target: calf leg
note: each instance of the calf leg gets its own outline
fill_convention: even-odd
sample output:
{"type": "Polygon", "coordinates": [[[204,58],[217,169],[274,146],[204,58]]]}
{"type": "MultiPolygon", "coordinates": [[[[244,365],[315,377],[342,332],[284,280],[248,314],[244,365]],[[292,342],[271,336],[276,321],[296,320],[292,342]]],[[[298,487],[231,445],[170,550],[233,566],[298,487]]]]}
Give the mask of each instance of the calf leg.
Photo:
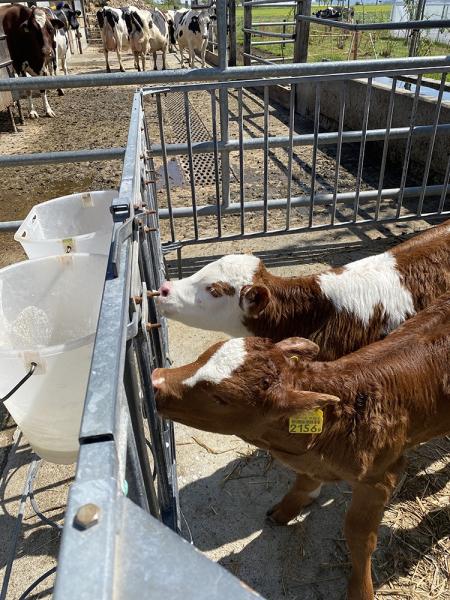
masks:
{"type": "Polygon", "coordinates": [[[348,600],[372,600],[374,596],[371,572],[371,556],[377,545],[377,534],[379,525],[382,519],[385,507],[398,480],[399,471],[387,474],[382,482],[373,485],[363,484],[356,484],[353,488],[352,501],[345,520],[345,534],[351,555],[352,571],[348,587],[348,600]]]}
{"type": "Polygon", "coordinates": [[[314,499],[319,496],[321,485],[321,481],[305,474],[299,474],[293,486],[280,502],[270,509],[267,513],[268,518],[271,522],[282,525],[286,524],[300,513],[302,509],[312,503],[314,499]]]}

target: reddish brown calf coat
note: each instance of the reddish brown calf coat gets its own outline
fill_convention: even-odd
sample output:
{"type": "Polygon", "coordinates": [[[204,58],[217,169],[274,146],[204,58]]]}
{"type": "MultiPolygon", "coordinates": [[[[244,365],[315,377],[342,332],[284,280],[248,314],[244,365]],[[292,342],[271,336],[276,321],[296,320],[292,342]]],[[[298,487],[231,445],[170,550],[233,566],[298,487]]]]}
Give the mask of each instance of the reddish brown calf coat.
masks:
{"type": "Polygon", "coordinates": [[[268,513],[276,523],[287,523],[312,501],[321,483],[340,480],[349,482],[353,490],[352,502],[346,517],[345,532],[351,554],[352,572],[348,592],[351,600],[370,600],[374,596],[369,562],[377,540],[377,531],[385,507],[404,467],[404,453],[410,447],[450,432],[450,293],[446,295],[382,340],[334,362],[309,362],[319,348],[309,340],[293,339],[274,344],[267,339],[249,338],[245,340],[245,358],[230,375],[218,380],[201,380],[192,385],[194,375],[222,348],[237,341],[215,344],[194,363],[175,369],[157,369],[153,375],[158,408],[163,415],[204,430],[237,435],[258,447],[266,449],[298,473],[294,488],[268,513]],[[315,435],[298,435],[289,433],[288,418],[316,406],[324,409],[324,425],[322,433],[315,435]]]}

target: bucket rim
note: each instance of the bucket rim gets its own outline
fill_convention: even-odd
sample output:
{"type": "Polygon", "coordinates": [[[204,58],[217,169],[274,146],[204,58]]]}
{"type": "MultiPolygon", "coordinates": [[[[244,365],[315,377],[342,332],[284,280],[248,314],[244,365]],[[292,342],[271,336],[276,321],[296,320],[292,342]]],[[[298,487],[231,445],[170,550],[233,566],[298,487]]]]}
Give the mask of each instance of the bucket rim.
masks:
{"type": "Polygon", "coordinates": [[[62,237],[56,237],[41,239],[31,239],[22,235],[24,231],[29,232],[27,226],[29,222],[29,218],[34,214],[39,215],[39,208],[43,206],[59,202],[59,201],[81,196],[85,193],[94,194],[111,194],[110,201],[112,202],[119,194],[118,190],[112,189],[108,190],[97,190],[86,192],[78,192],[71,194],[56,197],[37,204],[31,209],[14,235],[14,240],[23,245],[23,243],[32,244],[36,244],[57,243],[68,237],[81,240],[87,237],[93,237],[96,233],[112,231],[114,224],[111,217],[110,227],[103,229],[95,230],[83,233],[62,237]]]}

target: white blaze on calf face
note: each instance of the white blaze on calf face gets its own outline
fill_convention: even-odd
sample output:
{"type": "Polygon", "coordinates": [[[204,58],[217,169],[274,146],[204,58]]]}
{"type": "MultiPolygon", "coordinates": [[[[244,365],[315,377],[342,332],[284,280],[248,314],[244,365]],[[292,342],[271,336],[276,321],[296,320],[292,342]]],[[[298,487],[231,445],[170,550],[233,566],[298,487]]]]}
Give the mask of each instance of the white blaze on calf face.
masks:
{"type": "Polygon", "coordinates": [[[242,286],[253,284],[253,278],[260,264],[260,260],[256,257],[251,255],[227,255],[207,265],[190,277],[181,280],[169,282],[170,290],[167,296],[160,297],[158,301],[159,308],[164,315],[182,322],[190,326],[208,330],[221,331],[234,336],[240,336],[248,334],[241,321],[242,313],[239,307],[239,297],[242,286]],[[220,295],[212,293],[211,286],[216,283],[220,283],[229,285],[228,291],[220,295]]]}
{"type": "Polygon", "coordinates": [[[334,305],[338,311],[346,310],[359,318],[364,325],[368,325],[377,306],[381,306],[387,318],[386,333],[394,329],[415,313],[412,295],[403,285],[399,273],[396,268],[396,260],[389,251],[379,255],[363,259],[346,265],[342,273],[325,273],[319,276],[318,280],[322,291],[325,295],[334,305]]]}
{"type": "Polygon", "coordinates": [[[189,387],[194,387],[199,381],[205,381],[216,384],[231,376],[235,370],[242,366],[246,357],[245,338],[234,338],[224,343],[194,375],[183,381],[183,384],[189,387]]]}

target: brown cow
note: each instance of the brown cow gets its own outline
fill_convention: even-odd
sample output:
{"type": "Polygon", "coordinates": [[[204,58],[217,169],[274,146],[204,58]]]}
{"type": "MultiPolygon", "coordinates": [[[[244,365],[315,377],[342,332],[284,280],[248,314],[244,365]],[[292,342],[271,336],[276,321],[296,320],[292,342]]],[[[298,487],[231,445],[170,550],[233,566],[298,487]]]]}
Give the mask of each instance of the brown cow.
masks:
{"type": "Polygon", "coordinates": [[[220,258],[186,279],[166,282],[160,288],[159,307],[162,314],[191,326],[224,332],[233,336],[251,335],[270,338],[276,341],[293,336],[309,337],[320,346],[320,358],[324,360],[335,359],[383,337],[450,288],[450,220],[439,226],[428,230],[386,252],[314,275],[288,278],[275,276],[268,271],[260,259],[251,255],[231,255],[220,258]]]}
{"type": "MultiPolygon", "coordinates": [[[[63,23],[58,19],[50,18],[44,9],[35,7],[31,9],[21,5],[14,5],[5,12],[3,19],[3,27],[14,68],[19,76],[35,76],[51,74],[53,68],[54,52],[55,28],[63,27],[63,23]]],[[[56,116],[49,104],[45,90],[41,92],[45,114],[50,117],[56,116]]],[[[34,108],[31,90],[28,94],[29,102],[29,118],[37,118],[38,114],[34,108]]]]}
{"type": "Polygon", "coordinates": [[[288,494],[268,512],[271,521],[285,525],[317,497],[323,482],[346,480],[352,487],[352,501],[346,517],[345,532],[351,556],[352,570],[347,594],[353,600],[371,600],[373,596],[370,561],[377,542],[377,531],[385,508],[404,468],[406,449],[450,432],[450,292],[383,339],[333,362],[313,362],[319,351],[318,346],[307,339],[293,338],[276,343],[262,338],[237,338],[215,344],[193,363],[179,368],[155,370],[152,375],[158,409],[162,415],[193,427],[223,434],[233,434],[258,447],[267,450],[298,473],[296,482],[288,494]]]}

